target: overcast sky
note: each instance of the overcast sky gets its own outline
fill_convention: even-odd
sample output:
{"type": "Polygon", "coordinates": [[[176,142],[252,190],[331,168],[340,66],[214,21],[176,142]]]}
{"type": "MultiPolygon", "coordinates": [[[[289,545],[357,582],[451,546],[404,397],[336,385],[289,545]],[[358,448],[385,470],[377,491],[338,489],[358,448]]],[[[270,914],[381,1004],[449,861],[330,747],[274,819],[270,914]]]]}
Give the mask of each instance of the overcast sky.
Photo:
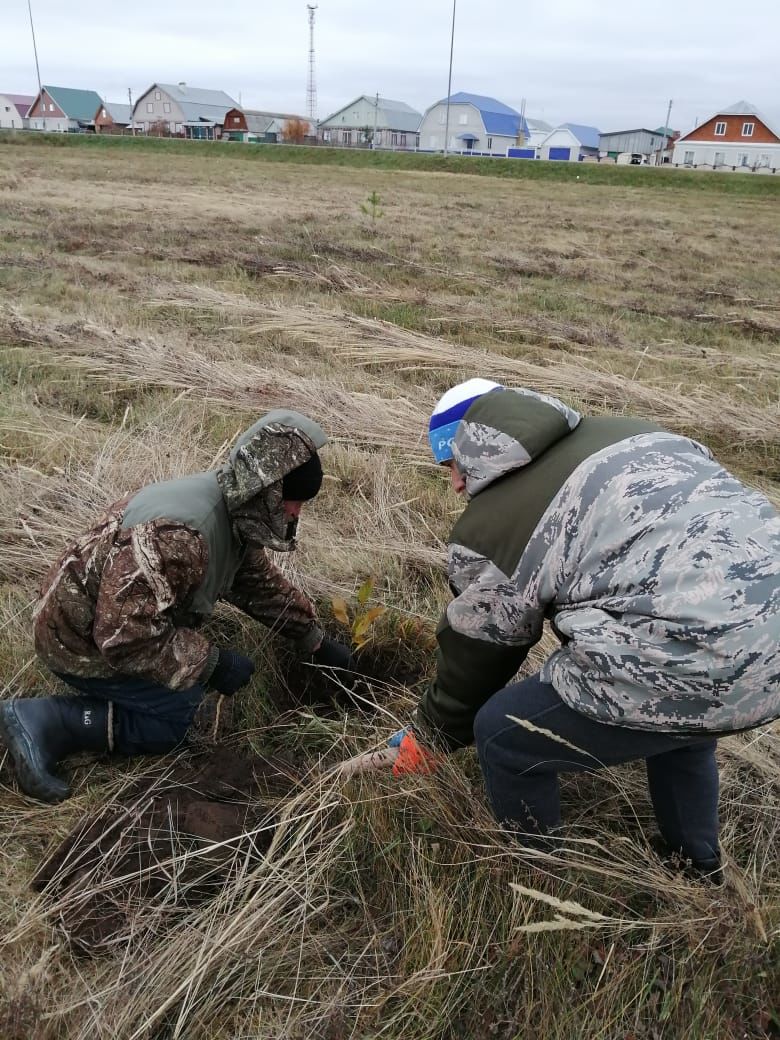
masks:
{"type": "MultiPolygon", "coordinates": [[[[743,98],[772,114],[780,108],[780,5],[777,0],[754,0],[744,10],[731,0],[576,0],[525,0],[458,0],[452,89],[490,95],[518,109],[525,97],[527,114],[554,123],[567,121],[591,124],[603,130],[662,126],[669,98],[674,99],[671,125],[682,130],[743,98]]],[[[95,0],[32,0],[42,81],[49,84],[94,89],[108,100],[126,101],[129,86],[135,98],[155,80],[222,89],[248,107],[305,113],[308,46],[306,0],[95,0]]],[[[452,0],[321,0],[316,15],[318,114],[321,119],[365,92],[403,100],[420,111],[446,95],[452,0]]],[[[37,87],[26,0],[0,0],[0,92],[36,93],[37,87]]]]}

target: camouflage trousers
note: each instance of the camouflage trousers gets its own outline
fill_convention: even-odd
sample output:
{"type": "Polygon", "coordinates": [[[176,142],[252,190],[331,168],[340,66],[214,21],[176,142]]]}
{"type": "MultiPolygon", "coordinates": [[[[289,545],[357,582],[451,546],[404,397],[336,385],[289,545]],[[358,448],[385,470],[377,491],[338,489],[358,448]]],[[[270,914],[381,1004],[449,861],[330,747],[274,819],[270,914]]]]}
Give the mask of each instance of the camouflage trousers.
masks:
{"type": "Polygon", "coordinates": [[[645,759],[649,791],[661,835],[669,849],[703,868],[714,868],[719,861],[718,812],[719,777],[715,757],[716,740],[712,736],[675,734],[626,728],[597,722],[569,708],[552,688],[536,675],[495,693],[477,714],[474,727],[477,749],[490,803],[498,820],[510,829],[533,840],[560,827],[559,773],[592,772],[634,760],[645,759]]]}

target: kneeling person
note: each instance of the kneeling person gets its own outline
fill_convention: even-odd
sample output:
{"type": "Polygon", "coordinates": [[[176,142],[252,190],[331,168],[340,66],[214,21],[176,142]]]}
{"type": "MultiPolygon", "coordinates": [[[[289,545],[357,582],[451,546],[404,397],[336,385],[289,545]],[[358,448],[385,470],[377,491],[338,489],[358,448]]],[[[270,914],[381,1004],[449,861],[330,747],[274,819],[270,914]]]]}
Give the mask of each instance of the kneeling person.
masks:
{"type": "Polygon", "coordinates": [[[69,797],[70,787],[53,772],[61,758],[80,751],[114,751],[125,754],[164,753],[182,743],[207,688],[231,696],[249,682],[255,667],[250,659],[235,650],[215,646],[199,628],[219,599],[225,599],[294,643],[302,654],[327,667],[351,668],[350,651],[323,635],[310,600],[283,577],[265,551],[292,552],[302,503],[317,496],[323,476],[318,452],[327,442],[320,425],[298,413],[280,409],[268,413],[239,438],[223,468],[149,486],[113,504],[90,531],[69,546],[48,573],[33,617],[36,652],[80,696],[13,699],[0,704],[0,733],[8,746],[21,788],[30,796],[52,803],[69,797]]]}

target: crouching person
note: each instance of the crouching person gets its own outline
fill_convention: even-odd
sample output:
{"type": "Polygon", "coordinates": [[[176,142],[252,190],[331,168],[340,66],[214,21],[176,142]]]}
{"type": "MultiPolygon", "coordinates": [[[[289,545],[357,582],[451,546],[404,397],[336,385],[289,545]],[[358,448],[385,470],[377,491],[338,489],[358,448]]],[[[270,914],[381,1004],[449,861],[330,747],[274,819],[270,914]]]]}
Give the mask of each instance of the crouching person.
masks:
{"type": "Polygon", "coordinates": [[[584,418],[556,398],[473,379],[445,393],[431,419],[430,436],[435,460],[448,468],[453,488],[468,501],[449,543],[449,579],[454,595],[438,628],[437,678],[420,703],[414,728],[402,734],[394,771],[427,771],[436,765],[429,751],[476,744],[491,806],[500,822],[532,842],[560,827],[559,773],[594,770],[644,758],[650,795],[665,846],[705,874],[719,868],[717,737],[765,724],[780,716],[780,518],[764,496],[745,487],[714,460],[706,447],[644,421],[620,417],[584,418]],[[535,676],[507,685],[541,635],[547,618],[561,643],[535,676]]]}
{"type": "Polygon", "coordinates": [[[319,425],[297,412],[278,410],[268,413],[240,437],[222,469],[150,485],[112,505],[94,528],[68,547],[47,575],[34,615],[34,638],[39,657],[78,695],[16,699],[0,703],[0,732],[8,747],[20,786],[30,796],[52,803],[69,797],[70,789],[54,770],[64,756],[80,751],[163,754],[181,744],[207,689],[231,696],[248,683],[254,670],[253,662],[237,650],[215,646],[199,628],[222,598],[292,641],[304,656],[329,667],[347,669],[352,665],[349,650],[324,636],[309,600],[284,578],[265,551],[293,551],[301,504],[317,496],[323,474],[318,452],[327,441],[319,425]]]}

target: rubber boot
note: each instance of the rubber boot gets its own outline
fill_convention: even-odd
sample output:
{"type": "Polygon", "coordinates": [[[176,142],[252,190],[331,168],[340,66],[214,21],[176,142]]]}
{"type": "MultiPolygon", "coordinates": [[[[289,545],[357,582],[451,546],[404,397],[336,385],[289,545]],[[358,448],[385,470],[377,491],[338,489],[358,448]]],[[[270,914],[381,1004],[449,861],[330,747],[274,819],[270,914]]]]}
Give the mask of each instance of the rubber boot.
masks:
{"type": "Polygon", "coordinates": [[[722,864],[719,856],[706,861],[700,860],[694,860],[684,857],[681,851],[672,849],[662,836],[658,835],[651,838],[650,842],[651,846],[661,861],[663,866],[673,872],[681,873],[690,880],[705,882],[715,887],[721,886],[724,880],[722,864]]]}
{"type": "Polygon", "coordinates": [[[54,773],[57,764],[66,756],[84,751],[103,752],[112,749],[111,718],[111,702],[86,698],[58,697],[20,698],[0,702],[0,735],[4,740],[14,764],[19,785],[26,794],[41,801],[54,803],[69,798],[71,791],[69,785],[54,773]]]}

